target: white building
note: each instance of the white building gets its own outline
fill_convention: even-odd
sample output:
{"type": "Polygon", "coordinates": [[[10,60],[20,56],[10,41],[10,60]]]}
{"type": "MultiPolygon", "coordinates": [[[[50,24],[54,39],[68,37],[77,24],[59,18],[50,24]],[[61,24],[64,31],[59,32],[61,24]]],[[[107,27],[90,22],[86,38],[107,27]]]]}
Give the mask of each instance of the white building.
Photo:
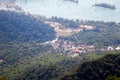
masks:
{"type": "Polygon", "coordinates": [[[108,46],[107,50],[110,51],[114,51],[114,48],[112,46],[108,46]]]}
{"type": "Polygon", "coordinates": [[[120,46],[119,46],[114,49],[119,50],[120,50],[120,46]]]}

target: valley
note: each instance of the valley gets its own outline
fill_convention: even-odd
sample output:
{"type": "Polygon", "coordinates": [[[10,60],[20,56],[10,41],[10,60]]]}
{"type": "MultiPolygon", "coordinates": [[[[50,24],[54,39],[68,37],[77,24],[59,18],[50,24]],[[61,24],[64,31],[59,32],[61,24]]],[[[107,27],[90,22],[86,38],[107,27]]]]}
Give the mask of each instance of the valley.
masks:
{"type": "MultiPolygon", "coordinates": [[[[86,80],[119,80],[120,78],[120,34],[120,24],[119,22],[109,21],[111,22],[102,19],[102,21],[98,21],[90,19],[91,20],[82,20],[79,18],[75,20],[76,19],[70,19],[62,17],[59,17],[55,15],[51,17],[47,17],[46,15],[43,16],[39,15],[31,13],[33,12],[28,12],[17,4],[18,3],[14,3],[13,4],[14,0],[1,0],[0,3],[0,80],[81,80],[79,79],[86,80]]],[[[75,5],[79,5],[81,4],[79,0],[62,0],[59,2],[58,0],[54,0],[57,5],[57,6],[61,7],[61,2],[67,4],[65,3],[70,3],[72,6],[71,10],[75,5]]],[[[26,0],[20,0],[24,2],[25,2],[26,6],[30,2],[26,0]]],[[[50,0],[48,0],[51,4],[55,3],[50,0]]],[[[47,0],[41,0],[41,2],[46,2],[47,0]]],[[[120,17],[116,15],[115,15],[118,19],[120,17]]],[[[46,14],[50,14],[49,12],[46,14]]],[[[87,2],[86,5],[88,5],[87,2]]],[[[117,6],[116,11],[118,7],[117,6]]],[[[57,14],[57,12],[54,13],[57,14]]]]}

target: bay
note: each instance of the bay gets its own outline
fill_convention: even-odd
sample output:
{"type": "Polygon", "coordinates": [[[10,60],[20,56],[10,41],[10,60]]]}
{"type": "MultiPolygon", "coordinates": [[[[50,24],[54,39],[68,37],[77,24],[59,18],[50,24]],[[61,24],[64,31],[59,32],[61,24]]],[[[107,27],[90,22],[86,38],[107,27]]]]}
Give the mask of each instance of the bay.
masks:
{"type": "Polygon", "coordinates": [[[118,0],[78,0],[78,3],[69,1],[61,0],[17,0],[19,4],[19,6],[20,6],[25,10],[33,14],[36,14],[45,16],[49,18],[53,16],[65,18],[70,19],[88,20],[103,21],[111,21],[120,22],[120,1],[118,0]],[[97,3],[105,3],[113,5],[117,6],[115,10],[105,8],[93,7],[92,5],[96,4],[97,3]]]}

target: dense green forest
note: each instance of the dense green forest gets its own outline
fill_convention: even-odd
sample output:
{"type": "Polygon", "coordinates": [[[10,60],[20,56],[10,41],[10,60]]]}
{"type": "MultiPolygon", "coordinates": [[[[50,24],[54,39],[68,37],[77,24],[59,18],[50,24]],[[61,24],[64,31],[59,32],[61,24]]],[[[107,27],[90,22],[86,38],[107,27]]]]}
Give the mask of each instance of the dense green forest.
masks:
{"type": "Polygon", "coordinates": [[[39,42],[43,42],[54,39],[55,37],[55,32],[53,28],[45,24],[40,20],[29,14],[29,15],[27,14],[14,12],[8,11],[0,10],[0,43],[7,42],[7,43],[10,42],[35,42],[33,41],[39,42]]]}
{"type": "MultiPolygon", "coordinates": [[[[48,52],[52,50],[52,47],[50,46],[43,46],[42,44],[43,42],[51,40],[55,38],[55,32],[53,28],[48,25],[44,24],[44,22],[39,19],[35,18],[33,15],[26,13],[20,13],[8,11],[0,10],[0,76],[2,75],[7,72],[5,70],[9,70],[8,71],[20,65],[21,63],[22,65],[22,60],[24,61],[37,54],[41,57],[42,55],[43,54],[48,52]]],[[[12,80],[13,78],[10,74],[10,76],[12,80]]]]}
{"type": "Polygon", "coordinates": [[[82,64],[74,71],[73,71],[71,75],[70,74],[65,76],[65,77],[60,80],[120,80],[120,54],[110,54],[108,55],[107,55],[104,57],[98,60],[94,61],[86,62],[82,64]]]}
{"type": "Polygon", "coordinates": [[[120,56],[119,51],[117,52],[110,52],[98,53],[94,53],[88,54],[83,57],[84,56],[80,56],[76,58],[73,58],[62,56],[58,54],[44,54],[41,58],[38,53],[37,55],[26,58],[23,59],[18,61],[18,62],[11,65],[8,66],[10,67],[4,67],[1,73],[1,78],[5,78],[8,80],[43,80],[70,80],[78,80],[81,78],[82,80],[86,80],[91,79],[89,80],[98,79],[107,79],[109,80],[109,78],[119,78],[120,76],[119,77],[120,71],[119,73],[120,67],[119,58],[120,56]],[[104,57],[102,56],[106,54],[111,54],[104,57]],[[72,66],[74,66],[70,69],[68,69],[72,66]],[[95,60],[98,59],[100,60],[95,60]],[[70,75],[67,75],[68,74],[70,75]],[[87,76],[89,77],[86,77],[87,76]]]}

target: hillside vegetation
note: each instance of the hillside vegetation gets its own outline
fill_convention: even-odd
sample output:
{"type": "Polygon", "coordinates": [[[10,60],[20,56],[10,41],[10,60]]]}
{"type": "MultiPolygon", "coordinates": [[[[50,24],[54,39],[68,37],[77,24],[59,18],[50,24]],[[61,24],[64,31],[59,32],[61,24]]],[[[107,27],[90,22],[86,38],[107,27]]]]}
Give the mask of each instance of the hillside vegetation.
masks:
{"type": "Polygon", "coordinates": [[[115,45],[119,45],[120,43],[120,35],[119,37],[120,31],[120,23],[110,22],[91,21],[80,21],[79,24],[82,25],[87,25],[92,26],[95,28],[91,30],[90,30],[83,29],[83,31],[80,31],[80,32],[68,37],[61,37],[61,39],[68,40],[69,40],[79,43],[77,42],[81,42],[97,46],[97,47],[101,47],[115,45]]]}
{"type": "Polygon", "coordinates": [[[52,47],[50,46],[43,46],[42,43],[47,41],[52,40],[55,38],[56,34],[53,28],[48,25],[44,24],[44,22],[39,19],[35,18],[33,15],[26,13],[19,13],[10,11],[0,10],[0,76],[1,76],[5,73],[9,73],[11,72],[6,72],[8,69],[8,71],[12,69],[10,68],[16,68],[14,67],[18,66],[24,61],[37,54],[41,54],[40,55],[41,58],[42,54],[46,53],[52,49],[52,47]]]}
{"type": "Polygon", "coordinates": [[[0,10],[0,80],[60,80],[62,77],[62,80],[68,80],[70,79],[75,80],[80,79],[80,78],[85,80],[102,79],[119,78],[120,63],[119,62],[120,58],[119,51],[111,52],[93,52],[89,53],[81,54],[76,57],[73,58],[69,56],[62,55],[62,50],[64,53],[63,49],[54,49],[52,45],[47,44],[49,45],[42,44],[47,41],[49,42],[55,38],[56,34],[53,28],[53,27],[50,26],[44,23],[46,21],[50,21],[57,22],[63,25],[61,28],[65,29],[68,28],[75,29],[73,28],[78,29],[79,25],[89,25],[94,27],[94,29],[90,30],[83,29],[81,32],[75,34],[68,37],[63,37],[59,39],[65,41],[66,40],[73,41],[76,43],[82,42],[88,44],[92,44],[100,46],[113,45],[119,45],[120,43],[120,24],[118,23],[110,22],[104,23],[106,22],[85,21],[79,21],[67,20],[54,18],[44,20],[37,16],[34,16],[30,14],[26,13],[20,13],[2,10],[0,10]],[[73,69],[73,74],[67,76],[63,76],[66,75],[72,71],[73,69]],[[107,54],[112,54],[107,56],[103,58],[100,58],[107,54]],[[75,70],[74,71],[75,66],[79,67],[75,70]],[[100,59],[96,61],[92,61],[90,60],[95,60],[100,59]],[[80,64],[80,66],[77,65],[80,64]],[[85,62],[88,61],[90,62],[85,62]]]}
{"type": "Polygon", "coordinates": [[[108,55],[107,55],[104,57],[98,60],[94,61],[86,62],[82,64],[73,72],[72,73],[71,75],[67,75],[63,78],[60,80],[120,80],[120,54],[110,54],[108,55]]]}
{"type": "Polygon", "coordinates": [[[0,43],[7,42],[7,43],[10,42],[35,42],[33,41],[39,42],[43,42],[54,39],[55,37],[55,32],[53,28],[45,24],[43,24],[45,23],[36,18],[31,15],[29,15],[22,13],[11,12],[9,11],[0,10],[0,43]]]}

